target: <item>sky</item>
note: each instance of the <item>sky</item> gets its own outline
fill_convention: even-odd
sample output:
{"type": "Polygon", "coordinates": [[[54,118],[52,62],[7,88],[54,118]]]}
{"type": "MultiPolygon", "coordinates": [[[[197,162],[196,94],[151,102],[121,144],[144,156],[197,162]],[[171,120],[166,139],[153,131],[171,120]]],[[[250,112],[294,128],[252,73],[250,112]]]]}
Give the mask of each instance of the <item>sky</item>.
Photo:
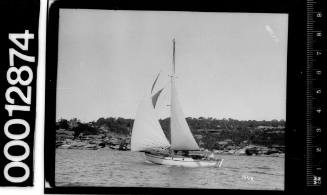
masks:
{"type": "Polygon", "coordinates": [[[241,120],[259,120],[286,119],[286,82],[288,14],[246,13],[226,13],[154,11],[100,10],[74,9],[61,9],[59,19],[57,99],[57,119],[63,118],[70,119],[75,117],[85,122],[96,120],[101,117],[115,117],[134,118],[139,104],[144,96],[149,93],[156,76],[160,71],[160,76],[154,91],[166,87],[158,101],[157,109],[158,117],[164,118],[169,116],[169,76],[172,70],[172,39],[176,39],[176,84],[180,102],[186,117],[196,117],[231,118],[241,120]]]}

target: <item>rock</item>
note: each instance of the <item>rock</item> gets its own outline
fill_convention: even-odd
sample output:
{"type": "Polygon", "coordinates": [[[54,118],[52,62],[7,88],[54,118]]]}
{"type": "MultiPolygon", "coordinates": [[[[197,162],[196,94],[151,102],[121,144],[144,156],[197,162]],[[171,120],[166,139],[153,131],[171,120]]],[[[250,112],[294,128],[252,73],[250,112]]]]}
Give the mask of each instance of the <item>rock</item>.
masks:
{"type": "Polygon", "coordinates": [[[258,152],[257,148],[253,147],[254,148],[249,148],[245,149],[245,154],[250,155],[257,155],[258,153],[258,152]]]}
{"type": "Polygon", "coordinates": [[[240,155],[245,155],[246,153],[245,149],[246,150],[245,148],[241,149],[240,149],[236,151],[235,150],[235,154],[240,155]]]}

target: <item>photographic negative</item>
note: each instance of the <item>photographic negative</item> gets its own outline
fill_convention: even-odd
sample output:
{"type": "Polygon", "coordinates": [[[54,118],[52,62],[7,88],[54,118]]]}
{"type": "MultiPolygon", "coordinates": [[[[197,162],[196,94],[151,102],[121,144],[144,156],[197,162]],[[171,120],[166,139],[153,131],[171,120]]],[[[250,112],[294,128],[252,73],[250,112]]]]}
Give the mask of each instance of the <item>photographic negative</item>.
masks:
{"type": "Polygon", "coordinates": [[[126,187],[224,189],[284,190],[286,102],[287,45],[288,37],[288,13],[248,13],[169,11],[133,10],[108,10],[74,9],[59,9],[58,34],[58,51],[56,91],[56,126],[50,131],[55,131],[56,148],[55,153],[55,187],[126,187]]]}

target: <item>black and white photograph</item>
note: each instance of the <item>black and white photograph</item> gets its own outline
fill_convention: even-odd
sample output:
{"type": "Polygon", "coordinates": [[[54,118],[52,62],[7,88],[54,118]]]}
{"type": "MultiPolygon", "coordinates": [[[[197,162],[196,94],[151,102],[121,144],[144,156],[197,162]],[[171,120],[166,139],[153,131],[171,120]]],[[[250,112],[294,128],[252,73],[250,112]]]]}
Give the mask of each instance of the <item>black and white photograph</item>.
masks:
{"type": "Polygon", "coordinates": [[[0,5],[1,26],[0,35],[0,95],[1,112],[0,149],[0,194],[151,194],[237,194],[249,193],[254,194],[277,193],[296,194],[304,192],[319,194],[326,191],[326,113],[326,17],[326,0],[274,0],[168,1],[93,0],[89,1],[69,0],[1,0],[0,5]]]}
{"type": "Polygon", "coordinates": [[[288,13],[263,13],[127,10],[75,9],[59,9],[57,78],[56,85],[56,127],[46,131],[55,131],[55,185],[61,187],[125,187],[225,189],[267,190],[284,190],[285,164],[286,85],[287,75],[288,13]]]}

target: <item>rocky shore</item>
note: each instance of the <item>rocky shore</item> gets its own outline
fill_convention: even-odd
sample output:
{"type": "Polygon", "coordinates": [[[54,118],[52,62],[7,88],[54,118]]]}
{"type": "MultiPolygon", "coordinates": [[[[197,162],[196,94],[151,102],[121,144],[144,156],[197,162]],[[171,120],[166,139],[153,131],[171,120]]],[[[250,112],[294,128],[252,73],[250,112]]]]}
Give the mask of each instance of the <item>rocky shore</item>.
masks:
{"type": "MultiPolygon", "coordinates": [[[[62,129],[56,130],[56,148],[61,149],[70,149],[91,150],[106,149],[126,151],[130,150],[130,136],[128,136],[117,134],[82,135],[78,137],[74,137],[74,132],[62,129]]],[[[210,150],[203,148],[200,149],[205,152],[213,152],[214,154],[233,155],[240,155],[261,156],[284,157],[284,146],[277,146],[268,147],[243,143],[242,146],[233,145],[230,139],[225,141],[219,142],[220,146],[219,149],[210,150]]]]}
{"type": "Polygon", "coordinates": [[[118,150],[130,150],[130,138],[131,137],[127,136],[116,134],[107,135],[109,134],[88,135],[84,135],[82,134],[77,137],[74,137],[74,133],[75,132],[62,129],[56,131],[56,148],[63,149],[73,149],[90,150],[94,150],[102,148],[108,148],[118,150]]]}

